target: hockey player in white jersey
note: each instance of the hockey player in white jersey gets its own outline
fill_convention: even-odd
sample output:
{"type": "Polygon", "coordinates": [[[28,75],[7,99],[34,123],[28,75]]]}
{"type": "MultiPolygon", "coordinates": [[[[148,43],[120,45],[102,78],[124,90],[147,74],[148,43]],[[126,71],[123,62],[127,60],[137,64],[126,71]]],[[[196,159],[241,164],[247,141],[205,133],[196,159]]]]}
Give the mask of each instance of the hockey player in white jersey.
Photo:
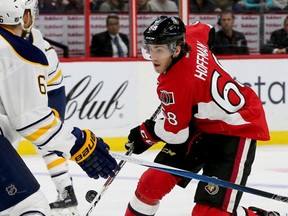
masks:
{"type": "MultiPolygon", "coordinates": [[[[69,174],[68,165],[67,159],[60,157],[56,154],[52,152],[49,152],[38,149],[36,149],[42,156],[45,162],[50,175],[58,193],[57,200],[54,202],[50,203],[51,212],[52,216],[78,216],[80,215],[77,209],[78,202],[76,197],[72,183],[72,179],[69,174]]],[[[55,50],[50,44],[50,43],[43,39],[41,32],[38,29],[32,28],[30,38],[29,36],[29,41],[39,48],[44,49],[43,51],[46,55],[49,65],[46,76],[47,80],[48,106],[53,109],[57,111],[62,122],[64,121],[65,115],[66,98],[65,97],[65,87],[63,83],[63,77],[62,70],[57,54],[55,50]]],[[[16,142],[12,143],[15,149],[17,149],[19,145],[19,140],[21,140],[20,134],[18,139],[12,139],[16,142]]],[[[6,116],[0,114],[0,121],[3,120],[5,121],[6,116]]],[[[9,126],[7,123],[7,127],[9,126]]]]}
{"type": "MultiPolygon", "coordinates": [[[[62,215],[69,216],[79,216],[77,208],[78,202],[75,195],[74,189],[72,183],[72,179],[69,174],[69,170],[67,159],[60,157],[56,153],[46,152],[40,151],[46,164],[51,177],[56,187],[58,193],[57,200],[49,204],[52,211],[52,215],[58,216],[62,215]]],[[[49,70],[47,79],[48,105],[51,108],[55,109],[59,114],[59,116],[63,123],[65,118],[66,96],[65,91],[65,87],[63,83],[63,78],[62,69],[56,52],[52,46],[46,41],[44,41],[45,45],[45,50],[46,56],[48,60],[49,66],[49,70]]],[[[34,33],[34,27],[31,32],[34,33]]]]}
{"type": "MultiPolygon", "coordinates": [[[[34,27],[34,22],[38,13],[38,2],[34,1],[35,5],[31,11],[31,15],[32,19],[25,26],[24,24],[23,38],[29,41],[40,49],[44,52],[47,58],[49,64],[49,68],[46,75],[47,82],[48,104],[49,107],[57,111],[61,120],[63,122],[65,118],[66,100],[65,87],[63,83],[63,77],[61,65],[58,58],[57,54],[55,50],[48,41],[44,40],[42,35],[40,31],[34,27]]],[[[48,170],[53,181],[56,187],[58,194],[56,201],[50,204],[52,215],[59,216],[63,215],[68,216],[78,216],[79,214],[77,208],[78,203],[77,201],[72,183],[72,179],[69,174],[68,169],[68,164],[66,159],[58,156],[54,153],[39,150],[38,152],[42,155],[45,162],[48,170]]]]}
{"type": "MultiPolygon", "coordinates": [[[[77,201],[72,183],[72,179],[69,173],[68,167],[68,163],[66,159],[58,156],[57,154],[40,150],[38,152],[41,154],[46,164],[47,168],[54,183],[56,187],[58,193],[57,200],[49,205],[52,211],[52,215],[59,216],[63,215],[68,216],[78,216],[79,214],[77,208],[78,203],[77,201]]],[[[50,43],[43,39],[42,35],[38,29],[32,28],[31,33],[28,39],[36,46],[42,49],[41,45],[44,45],[44,50],[49,64],[49,68],[47,72],[47,82],[48,104],[49,107],[57,111],[62,122],[64,121],[65,117],[66,98],[65,95],[65,87],[63,83],[63,77],[62,70],[57,54],[55,50],[50,44],[50,43]]]]}
{"type": "Polygon", "coordinates": [[[31,142],[40,149],[51,152],[75,161],[86,172],[89,177],[94,178],[114,176],[114,170],[118,168],[117,162],[109,155],[108,146],[101,138],[95,136],[91,131],[86,129],[82,130],[76,127],[72,128],[67,128],[48,106],[46,72],[48,66],[48,62],[43,52],[29,42],[21,38],[23,31],[23,23],[26,23],[26,18],[31,20],[31,11],[34,0],[0,0],[0,54],[0,114],[7,116],[7,119],[14,129],[14,131],[9,131],[1,120],[0,153],[1,160],[0,169],[0,215],[21,215],[25,216],[34,215],[50,215],[50,209],[46,199],[39,189],[39,184],[15,150],[11,144],[15,131],[31,142]]]}

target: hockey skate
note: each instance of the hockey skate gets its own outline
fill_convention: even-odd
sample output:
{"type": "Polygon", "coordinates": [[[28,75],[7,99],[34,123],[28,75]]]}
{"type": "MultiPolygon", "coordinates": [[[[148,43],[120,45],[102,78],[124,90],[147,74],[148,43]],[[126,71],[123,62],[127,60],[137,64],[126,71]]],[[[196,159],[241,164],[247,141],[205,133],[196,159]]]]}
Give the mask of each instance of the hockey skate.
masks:
{"type": "Polygon", "coordinates": [[[51,215],[54,216],[80,216],[79,211],[78,213],[77,207],[78,203],[72,185],[70,186],[65,187],[64,191],[58,192],[58,196],[56,201],[52,203],[49,204],[51,209],[51,215]]]}
{"type": "Polygon", "coordinates": [[[281,216],[278,212],[274,211],[268,211],[255,207],[249,207],[248,209],[252,211],[256,214],[260,216],[281,216]]]}

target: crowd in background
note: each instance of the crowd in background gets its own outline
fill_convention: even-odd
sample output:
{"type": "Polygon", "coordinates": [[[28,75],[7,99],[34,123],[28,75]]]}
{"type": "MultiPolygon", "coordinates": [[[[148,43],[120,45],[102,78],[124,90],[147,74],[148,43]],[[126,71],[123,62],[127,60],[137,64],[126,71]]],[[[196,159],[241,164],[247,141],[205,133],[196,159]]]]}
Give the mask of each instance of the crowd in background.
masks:
{"type": "MultiPolygon", "coordinates": [[[[39,0],[39,7],[40,13],[84,13],[84,0],[39,0]]],[[[148,12],[178,12],[178,0],[139,0],[138,3],[139,11],[148,12]]],[[[90,6],[91,12],[128,12],[129,8],[129,0],[90,0],[90,6]]]]}
{"type": "MultiPolygon", "coordinates": [[[[225,10],[231,10],[236,13],[259,12],[288,12],[288,0],[190,0],[190,13],[219,13],[225,10]]],[[[39,0],[39,7],[40,13],[84,13],[84,0],[39,0]]],[[[138,12],[177,12],[178,10],[179,0],[138,0],[138,12]]],[[[129,0],[90,0],[90,8],[91,12],[128,12],[129,8],[129,0]]]]}
{"type": "Polygon", "coordinates": [[[82,0],[38,0],[38,5],[40,14],[44,14],[67,13],[83,13],[84,9],[84,1],[82,0]]]}
{"type": "MultiPolygon", "coordinates": [[[[216,34],[213,50],[215,54],[233,55],[249,55],[249,45],[243,32],[236,31],[234,23],[235,14],[253,12],[251,13],[288,12],[288,0],[189,0],[191,14],[211,13],[219,15],[218,24],[219,28],[216,34]]],[[[39,0],[39,10],[40,14],[84,14],[85,0],[39,0]]],[[[259,52],[262,54],[285,54],[288,50],[288,17],[283,24],[283,28],[277,29],[271,33],[270,39],[261,44],[259,52]]],[[[109,54],[105,54],[101,53],[102,56],[122,57],[129,57],[129,41],[124,40],[122,35],[118,33],[120,25],[117,19],[117,25],[113,24],[112,28],[118,28],[117,33],[113,34],[109,31],[109,23],[106,23],[107,27],[107,31],[100,35],[100,39],[106,38],[109,43],[109,54]],[[119,47],[125,51],[123,55],[118,54],[119,47]],[[119,39],[120,45],[111,40],[115,38],[119,39]]],[[[178,13],[179,9],[179,0],[137,0],[138,8],[138,13],[146,13],[153,12],[157,13],[169,12],[178,13]]],[[[108,13],[129,12],[129,0],[90,0],[90,6],[91,14],[102,13],[108,13]]],[[[91,56],[101,56],[97,51],[99,48],[91,40],[91,56]]],[[[99,40],[98,34],[93,37],[95,42],[99,40]]]]}

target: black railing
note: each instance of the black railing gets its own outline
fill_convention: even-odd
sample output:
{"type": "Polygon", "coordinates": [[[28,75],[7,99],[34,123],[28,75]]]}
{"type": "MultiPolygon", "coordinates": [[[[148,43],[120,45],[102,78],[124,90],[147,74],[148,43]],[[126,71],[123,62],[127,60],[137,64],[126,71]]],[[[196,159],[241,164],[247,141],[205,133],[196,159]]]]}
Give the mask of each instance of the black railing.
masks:
{"type": "Polygon", "coordinates": [[[64,58],[68,58],[69,56],[69,49],[67,45],[63,44],[47,38],[45,36],[44,39],[48,41],[51,45],[55,46],[63,50],[63,56],[64,58]]]}

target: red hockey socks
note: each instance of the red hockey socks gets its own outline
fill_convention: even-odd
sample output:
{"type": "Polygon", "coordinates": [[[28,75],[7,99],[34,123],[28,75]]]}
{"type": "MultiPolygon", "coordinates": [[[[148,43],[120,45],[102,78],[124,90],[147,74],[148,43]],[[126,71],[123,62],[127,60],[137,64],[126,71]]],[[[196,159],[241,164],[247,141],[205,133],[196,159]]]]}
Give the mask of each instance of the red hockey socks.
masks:
{"type": "Polygon", "coordinates": [[[126,211],[125,216],[151,216],[155,215],[158,209],[160,200],[167,194],[169,193],[174,186],[182,179],[180,178],[164,172],[152,169],[148,169],[146,172],[144,172],[139,181],[135,194],[130,202],[126,211]]]}
{"type": "Polygon", "coordinates": [[[217,208],[202,204],[198,204],[198,202],[193,209],[192,214],[192,216],[232,216],[232,214],[228,212],[217,208]]]}

